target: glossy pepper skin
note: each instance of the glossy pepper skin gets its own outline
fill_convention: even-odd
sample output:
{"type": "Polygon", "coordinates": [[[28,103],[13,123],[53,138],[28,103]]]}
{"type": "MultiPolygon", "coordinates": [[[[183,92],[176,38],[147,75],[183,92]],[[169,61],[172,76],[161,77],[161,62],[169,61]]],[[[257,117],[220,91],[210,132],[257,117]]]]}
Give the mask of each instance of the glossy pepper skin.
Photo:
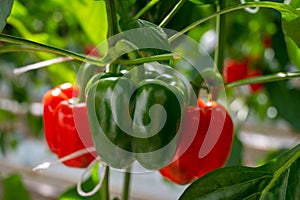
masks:
{"type": "MultiPolygon", "coordinates": [[[[86,106],[85,103],[75,104],[72,103],[72,97],[78,97],[79,93],[79,88],[69,83],[65,83],[49,91],[44,95],[43,102],[44,107],[43,114],[43,118],[45,137],[48,145],[51,151],[61,158],[77,151],[93,145],[89,125],[86,106]]],[[[92,161],[95,159],[95,155],[88,153],[76,158],[63,162],[66,165],[70,167],[85,168],[92,161]]]]}
{"type": "Polygon", "coordinates": [[[148,169],[158,169],[168,164],[172,159],[176,150],[177,132],[182,119],[184,103],[184,96],[182,90],[175,85],[171,85],[161,80],[151,77],[134,84],[129,77],[97,75],[98,77],[93,82],[87,92],[87,101],[89,118],[91,126],[91,130],[96,149],[101,158],[112,167],[122,169],[129,167],[132,162],[136,160],[144,167],[148,169]]]}
{"type": "Polygon", "coordinates": [[[222,167],[225,163],[229,155],[233,137],[233,123],[231,118],[224,107],[215,101],[211,101],[205,104],[200,98],[198,101],[199,106],[192,106],[188,108],[188,111],[185,117],[177,151],[177,155],[169,165],[161,169],[160,172],[164,177],[175,183],[183,185],[190,183],[196,179],[215,169],[222,167]],[[194,138],[187,148],[183,147],[185,146],[188,138],[194,138]],[[194,134],[196,130],[196,136],[194,134]]]}

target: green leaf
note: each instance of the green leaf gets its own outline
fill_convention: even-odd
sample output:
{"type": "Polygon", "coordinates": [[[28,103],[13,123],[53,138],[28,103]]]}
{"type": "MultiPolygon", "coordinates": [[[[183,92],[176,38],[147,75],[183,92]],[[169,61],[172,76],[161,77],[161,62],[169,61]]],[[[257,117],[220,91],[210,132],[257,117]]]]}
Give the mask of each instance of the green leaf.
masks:
{"type": "Polygon", "coordinates": [[[0,31],[1,33],[4,28],[6,24],[7,17],[10,15],[13,3],[13,0],[0,0],[0,31]]]}
{"type": "Polygon", "coordinates": [[[130,15],[132,8],[136,2],[138,0],[120,0],[119,3],[116,4],[118,15],[119,13],[120,17],[126,20],[128,20],[130,17],[130,15]]]}
{"type": "Polygon", "coordinates": [[[192,3],[197,4],[211,4],[215,2],[215,0],[188,0],[192,3]]]}
{"type": "Polygon", "coordinates": [[[135,20],[128,22],[120,21],[120,26],[123,31],[125,31],[125,39],[130,42],[134,45],[140,50],[143,50],[150,55],[158,55],[163,54],[170,51],[170,44],[168,41],[167,35],[163,30],[163,29],[152,23],[144,20],[135,20]]]}
{"type": "Polygon", "coordinates": [[[3,181],[3,196],[2,200],[11,200],[16,199],[29,200],[31,199],[30,196],[29,192],[25,187],[22,180],[21,176],[18,174],[11,174],[10,176],[5,178],[3,181]]]}
{"type": "Polygon", "coordinates": [[[299,49],[300,45],[300,39],[299,35],[300,29],[300,14],[299,5],[300,7],[299,1],[292,1],[291,5],[288,5],[282,4],[282,7],[289,7],[290,12],[288,12],[278,9],[281,11],[282,15],[282,27],[285,33],[285,35],[292,39],[297,45],[299,49]]]}
{"type": "Polygon", "coordinates": [[[298,67],[299,70],[300,68],[300,49],[294,41],[289,37],[287,37],[286,40],[287,49],[290,60],[291,63],[298,67]]]}
{"type": "Polygon", "coordinates": [[[282,12],[282,26],[285,32],[285,34],[289,37],[297,44],[298,48],[300,48],[300,39],[299,35],[300,31],[300,16],[298,15],[292,15],[289,13],[282,12]]]}
{"type": "Polygon", "coordinates": [[[203,199],[212,200],[224,199],[229,200],[242,199],[246,200],[255,199],[265,200],[274,199],[300,199],[300,146],[300,144],[289,151],[274,159],[268,163],[260,167],[255,168],[239,166],[220,169],[214,171],[199,179],[190,185],[184,192],[180,198],[180,200],[205,200],[203,199]]]}
{"type": "Polygon", "coordinates": [[[107,23],[106,12],[105,1],[98,1],[83,0],[79,1],[70,1],[70,5],[74,13],[74,14],[83,30],[90,40],[94,45],[98,45],[99,44],[105,40],[107,35],[107,23]]]}

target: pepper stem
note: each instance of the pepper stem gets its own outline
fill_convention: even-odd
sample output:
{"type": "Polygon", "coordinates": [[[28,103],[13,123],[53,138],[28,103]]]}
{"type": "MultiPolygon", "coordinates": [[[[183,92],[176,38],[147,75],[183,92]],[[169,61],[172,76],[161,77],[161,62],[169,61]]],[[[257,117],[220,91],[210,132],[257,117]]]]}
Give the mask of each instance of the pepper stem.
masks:
{"type": "Polygon", "coordinates": [[[106,168],[104,177],[102,185],[101,197],[100,199],[107,200],[111,199],[110,198],[109,189],[109,173],[110,169],[108,165],[106,168]]]}
{"type": "MultiPolygon", "coordinates": [[[[226,16],[224,15],[217,15],[216,20],[216,29],[218,36],[218,43],[215,50],[215,56],[214,61],[215,59],[215,64],[216,70],[219,70],[219,72],[222,72],[223,68],[224,56],[224,52],[226,39],[225,34],[226,18],[226,16]]],[[[215,11],[219,12],[225,8],[226,6],[226,0],[219,0],[217,4],[217,10],[215,11]]]]}
{"type": "Polygon", "coordinates": [[[123,187],[123,191],[122,200],[128,200],[130,195],[129,196],[130,190],[130,183],[131,175],[130,168],[128,172],[125,172],[124,181],[123,187]]]}
{"type": "MultiPolygon", "coordinates": [[[[118,21],[116,13],[116,7],[115,0],[107,0],[105,1],[106,5],[106,8],[108,25],[108,29],[107,36],[109,48],[113,47],[114,46],[116,41],[113,41],[111,37],[115,35],[119,32],[118,27],[118,21]]],[[[112,63],[111,63],[108,70],[109,72],[116,73],[118,72],[118,67],[116,64],[112,63]]]]}

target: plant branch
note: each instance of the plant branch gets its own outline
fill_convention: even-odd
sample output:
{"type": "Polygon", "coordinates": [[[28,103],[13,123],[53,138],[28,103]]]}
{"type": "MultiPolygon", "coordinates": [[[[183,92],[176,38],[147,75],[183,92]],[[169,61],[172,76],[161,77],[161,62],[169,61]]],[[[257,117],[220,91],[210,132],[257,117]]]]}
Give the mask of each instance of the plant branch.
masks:
{"type": "MultiPolygon", "coordinates": [[[[111,48],[115,45],[116,41],[113,41],[112,38],[115,35],[119,32],[118,27],[118,21],[117,17],[116,10],[115,0],[107,0],[105,1],[106,5],[106,9],[108,24],[108,28],[107,37],[109,48],[111,48]]],[[[112,63],[110,63],[108,70],[113,73],[115,73],[118,71],[118,67],[116,64],[112,63]]]]}
{"type": "Polygon", "coordinates": [[[109,200],[110,199],[109,186],[109,173],[110,169],[107,165],[106,169],[103,182],[102,185],[102,190],[100,196],[101,194],[101,199],[105,200],[109,200]]]}
{"type": "MultiPolygon", "coordinates": [[[[26,51],[38,51],[52,53],[58,55],[69,57],[71,57],[75,60],[86,62],[97,65],[98,66],[105,66],[110,62],[106,61],[106,57],[98,59],[81,54],[73,52],[68,50],[62,49],[52,46],[39,43],[14,36],[2,34],[0,34],[0,41],[8,42],[9,43],[27,46],[28,47],[20,48],[26,51]]],[[[9,52],[5,49],[3,51],[9,52]]],[[[13,50],[12,48],[11,51],[13,50]]]]}
{"type": "MultiPolygon", "coordinates": [[[[226,34],[225,28],[226,24],[226,16],[224,15],[218,15],[216,18],[216,29],[218,37],[218,42],[215,51],[215,55],[214,60],[216,65],[215,66],[219,72],[222,72],[223,69],[224,57],[226,38],[225,34],[226,34]]],[[[226,7],[226,1],[224,0],[219,0],[217,7],[217,12],[218,12],[222,10],[226,7]]]]}
{"type": "Polygon", "coordinates": [[[288,5],[280,3],[272,2],[264,2],[261,1],[257,2],[250,2],[243,4],[239,4],[219,11],[209,16],[198,20],[185,28],[179,32],[175,34],[171,37],[169,38],[169,42],[172,42],[183,34],[189,31],[202,23],[203,23],[213,18],[219,16],[217,15],[222,15],[227,13],[239,10],[251,7],[261,7],[268,8],[277,9],[278,11],[291,13],[296,15],[300,16],[300,15],[299,11],[288,5]]]}
{"type": "Polygon", "coordinates": [[[119,32],[118,27],[118,21],[116,13],[116,9],[115,0],[106,0],[106,8],[108,24],[108,29],[107,38],[109,42],[109,47],[112,47],[114,45],[114,41],[113,41],[109,38],[115,35],[119,32]]]}
{"type": "Polygon", "coordinates": [[[280,81],[295,78],[300,77],[300,71],[296,72],[281,72],[274,74],[266,75],[250,78],[248,78],[230,83],[226,84],[225,87],[227,88],[231,88],[243,85],[259,83],[264,83],[269,82],[280,81]]]}
{"type": "Polygon", "coordinates": [[[171,54],[166,54],[158,55],[147,57],[140,58],[128,60],[125,60],[121,59],[117,61],[119,64],[126,65],[133,65],[145,63],[156,61],[160,61],[174,59],[175,55],[170,53],[171,54]]]}
{"type": "Polygon", "coordinates": [[[127,172],[126,170],[125,174],[123,187],[123,191],[122,200],[127,200],[131,198],[129,198],[130,194],[130,184],[131,176],[131,172],[129,171],[127,172]]]}
{"type": "Polygon", "coordinates": [[[180,0],[171,11],[163,20],[159,25],[159,27],[165,27],[168,23],[173,17],[180,9],[186,1],[187,0],[180,0]]]}
{"type": "Polygon", "coordinates": [[[135,20],[139,19],[140,17],[152,7],[160,1],[158,0],[153,0],[151,1],[137,13],[133,18],[135,20]]]}

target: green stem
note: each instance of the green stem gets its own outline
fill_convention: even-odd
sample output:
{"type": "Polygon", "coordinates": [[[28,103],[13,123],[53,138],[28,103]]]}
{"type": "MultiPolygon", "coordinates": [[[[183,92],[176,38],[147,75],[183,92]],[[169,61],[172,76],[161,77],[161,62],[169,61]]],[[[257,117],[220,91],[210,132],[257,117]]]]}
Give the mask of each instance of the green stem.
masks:
{"type": "MultiPolygon", "coordinates": [[[[215,64],[215,66],[219,72],[222,72],[223,68],[224,56],[226,40],[225,31],[226,22],[225,15],[218,15],[216,18],[216,29],[218,36],[218,43],[215,50],[215,58],[214,58],[216,66],[215,64]]],[[[222,10],[226,7],[226,1],[224,0],[219,0],[219,2],[217,6],[217,12],[221,11],[222,10]]]]}
{"type": "Polygon", "coordinates": [[[222,15],[227,13],[243,9],[250,7],[260,7],[276,9],[282,12],[286,12],[291,13],[296,15],[300,15],[299,14],[296,9],[294,9],[290,6],[285,4],[272,2],[265,2],[259,1],[261,2],[250,2],[243,4],[241,4],[226,8],[215,13],[209,16],[198,20],[185,28],[179,32],[175,34],[171,37],[169,38],[169,42],[172,42],[183,34],[194,28],[199,25],[209,20],[218,16],[218,15],[222,15]]]}
{"type": "MultiPolygon", "coordinates": [[[[105,58],[101,59],[97,59],[92,57],[86,57],[85,55],[79,54],[66,50],[38,43],[21,38],[20,38],[13,36],[0,34],[0,41],[3,41],[15,44],[28,46],[30,47],[22,47],[2,48],[0,49],[0,53],[15,52],[19,51],[38,52],[47,52],[59,55],[65,56],[69,56],[76,60],[80,61],[85,62],[99,66],[105,67],[109,62],[109,60],[105,58]]],[[[159,55],[141,58],[128,60],[119,59],[117,64],[129,65],[140,64],[154,61],[158,61],[169,60],[174,58],[174,54],[162,54],[164,55],[159,55]]]]}
{"type": "Polygon", "coordinates": [[[53,46],[43,44],[28,40],[14,36],[2,34],[0,34],[0,41],[2,41],[15,44],[27,46],[31,48],[24,48],[24,50],[33,51],[39,51],[51,53],[64,56],[68,56],[74,58],[74,59],[79,61],[86,62],[97,65],[98,66],[106,66],[109,62],[104,58],[99,59],[91,57],[77,53],[67,50],[58,48],[53,46]]]}
{"type": "MultiPolygon", "coordinates": [[[[116,13],[116,9],[115,0],[107,0],[105,1],[106,5],[106,8],[108,24],[108,31],[107,36],[109,47],[110,48],[112,48],[115,44],[116,41],[113,41],[111,37],[119,33],[118,26],[118,21],[116,13]]],[[[118,69],[118,67],[115,63],[111,63],[109,66],[109,72],[116,73],[117,73],[118,69]]]]}
{"type": "Polygon", "coordinates": [[[3,47],[0,49],[0,53],[4,53],[17,52],[40,52],[41,50],[36,48],[24,47],[3,47]]]}
{"type": "Polygon", "coordinates": [[[230,83],[226,84],[225,87],[227,88],[231,88],[243,85],[259,83],[264,83],[269,82],[280,81],[295,78],[300,77],[300,71],[296,72],[281,72],[274,74],[266,75],[250,78],[248,78],[230,83]]]}
{"type": "Polygon", "coordinates": [[[122,200],[128,200],[130,195],[129,192],[130,194],[130,186],[131,172],[129,171],[130,172],[125,172],[124,182],[123,187],[123,191],[122,200]]]}
{"type": "Polygon", "coordinates": [[[123,59],[118,60],[118,63],[124,65],[128,66],[129,65],[133,65],[145,63],[156,61],[162,61],[167,60],[174,59],[174,55],[170,53],[171,54],[166,54],[158,55],[147,57],[140,58],[128,60],[121,60],[123,59]]]}
{"type": "Polygon", "coordinates": [[[159,25],[159,27],[165,27],[173,17],[180,9],[186,1],[187,0],[180,0],[171,11],[163,20],[159,25]]]}
{"type": "Polygon", "coordinates": [[[109,200],[110,199],[109,186],[109,174],[110,168],[107,166],[105,173],[104,179],[103,181],[101,191],[102,189],[100,196],[102,197],[99,199],[103,200],[101,199],[105,200],[109,200]]]}
{"type": "Polygon", "coordinates": [[[161,0],[153,0],[151,1],[137,13],[133,18],[135,20],[139,19],[140,17],[152,7],[160,1],[161,0]]]}
{"type": "Polygon", "coordinates": [[[109,47],[112,47],[114,45],[115,41],[113,41],[109,38],[115,35],[119,32],[118,27],[118,22],[116,13],[116,9],[115,0],[106,0],[106,9],[107,13],[108,27],[107,39],[109,39],[109,47]]]}

